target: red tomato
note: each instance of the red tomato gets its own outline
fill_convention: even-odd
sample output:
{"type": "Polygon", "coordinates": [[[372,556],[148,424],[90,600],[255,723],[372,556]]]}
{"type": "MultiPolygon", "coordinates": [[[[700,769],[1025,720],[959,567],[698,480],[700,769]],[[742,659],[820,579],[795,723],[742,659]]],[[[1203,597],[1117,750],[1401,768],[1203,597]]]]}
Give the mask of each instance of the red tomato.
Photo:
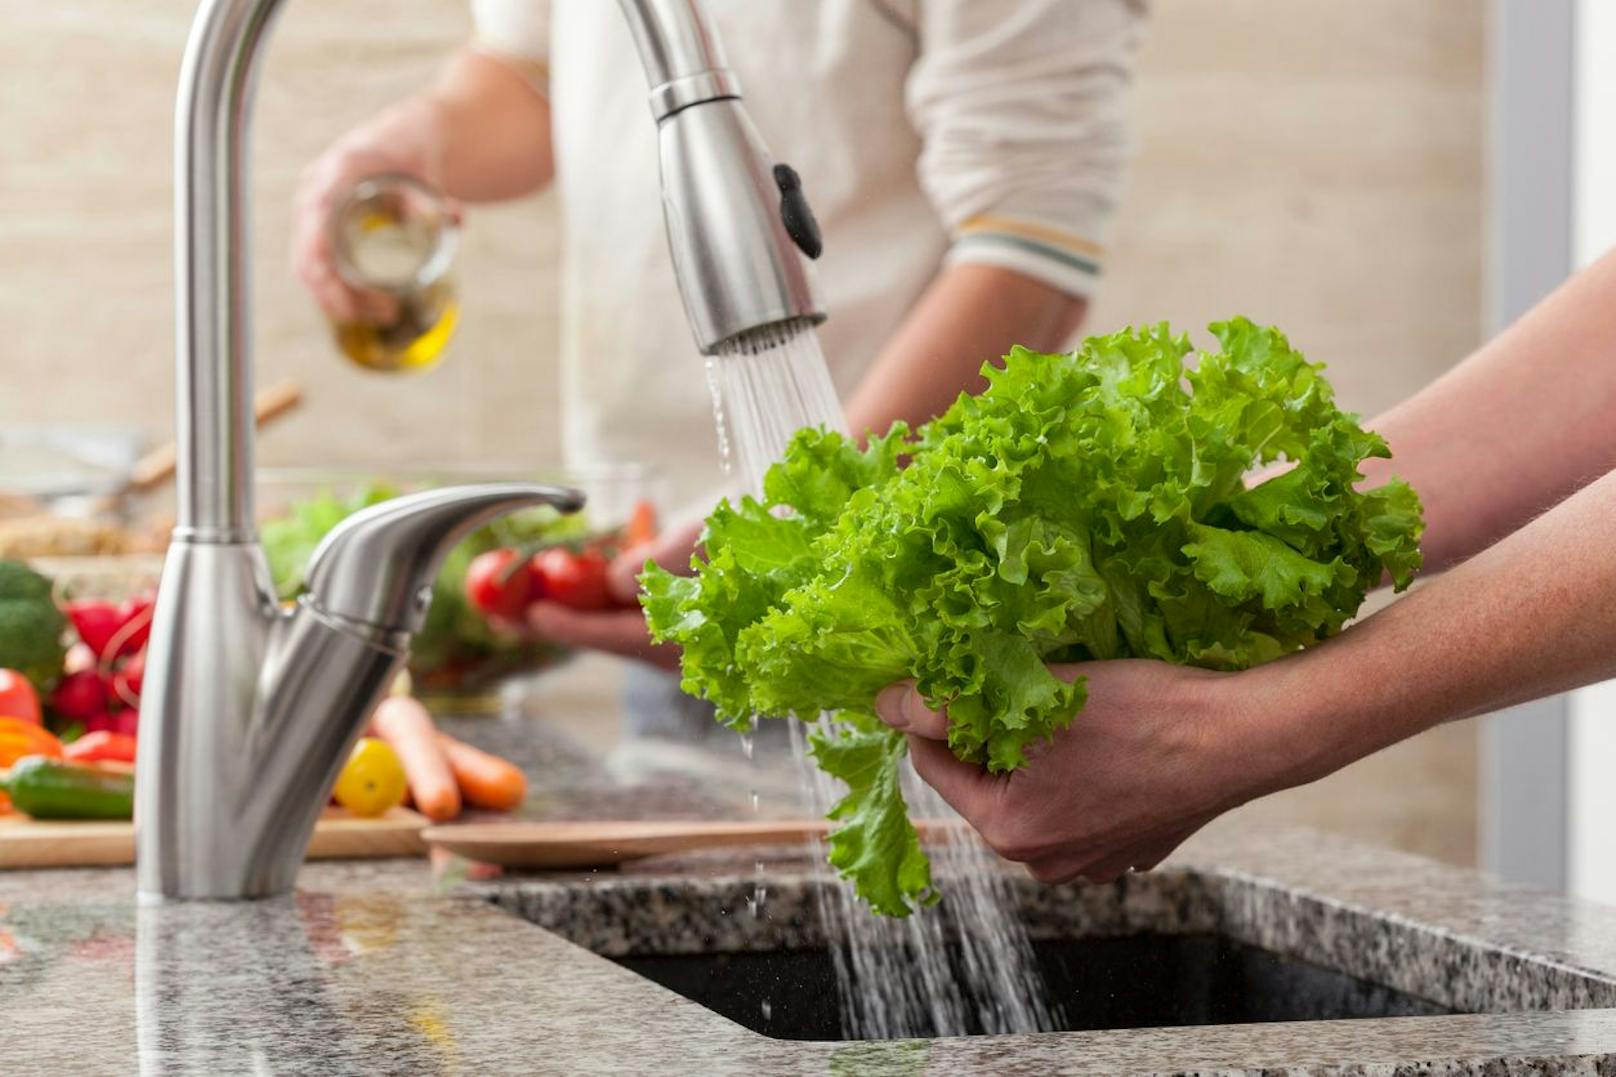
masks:
{"type": "Polygon", "coordinates": [[[519,620],[533,596],[533,577],[525,570],[521,552],[508,548],[485,552],[474,559],[468,568],[465,587],[468,600],[483,613],[509,620],[519,620]]]}
{"type": "Polygon", "coordinates": [[[0,716],[17,718],[35,725],[42,725],[42,713],[38,695],[26,677],[16,671],[0,668],[0,716]]]}
{"type": "Polygon", "coordinates": [[[65,676],[51,693],[50,704],[52,709],[66,718],[86,720],[104,712],[109,704],[107,686],[96,670],[85,670],[65,676]]]}
{"type": "Polygon", "coordinates": [[[604,610],[612,606],[607,584],[607,559],[597,550],[587,550],[576,554],[562,547],[553,547],[536,553],[531,562],[531,572],[539,580],[539,593],[542,598],[581,611],[604,610]]]}

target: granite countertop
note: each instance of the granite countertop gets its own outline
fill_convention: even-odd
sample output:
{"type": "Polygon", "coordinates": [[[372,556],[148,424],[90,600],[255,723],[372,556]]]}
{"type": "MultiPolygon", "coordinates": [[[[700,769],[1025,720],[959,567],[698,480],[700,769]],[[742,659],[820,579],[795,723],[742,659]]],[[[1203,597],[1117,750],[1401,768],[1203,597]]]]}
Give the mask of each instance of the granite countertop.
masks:
{"type": "MultiPolygon", "coordinates": [[[[98,1073],[631,1073],[656,1069],[678,1073],[1104,1073],[1156,1071],[1611,1072],[1616,1054],[1616,910],[1529,891],[1418,858],[1302,831],[1212,826],[1161,870],[1104,887],[1017,887],[1033,932],[1211,929],[1392,985],[1479,1014],[865,1043],[798,1043],[760,1036],[601,957],[647,941],[672,951],[716,944],[740,950],[789,944],[815,932],[810,865],[790,855],[772,861],[765,916],[731,915],[752,886],[751,855],[654,860],[610,873],[469,880],[454,870],[436,877],[425,861],[324,862],[305,866],[297,894],[266,902],[135,906],[130,870],[0,871],[0,1011],[7,1033],[0,1071],[98,1073]]],[[[457,734],[523,756],[542,786],[530,809],[543,815],[720,814],[745,768],[690,777],[608,766],[532,724],[486,719],[454,724],[457,734]]]]}

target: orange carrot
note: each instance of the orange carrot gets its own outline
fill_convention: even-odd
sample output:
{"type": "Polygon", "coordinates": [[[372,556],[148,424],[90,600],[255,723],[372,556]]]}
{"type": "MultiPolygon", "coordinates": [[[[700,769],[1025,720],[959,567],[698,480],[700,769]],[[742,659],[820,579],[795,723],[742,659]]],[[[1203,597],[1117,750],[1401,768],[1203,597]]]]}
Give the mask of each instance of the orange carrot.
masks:
{"type": "Polygon", "coordinates": [[[521,770],[506,760],[441,733],[437,737],[466,801],[475,807],[499,811],[510,811],[519,806],[526,797],[526,780],[521,770]]]}
{"type": "Polygon", "coordinates": [[[656,539],[658,528],[655,508],[648,500],[642,499],[635,503],[630,516],[624,527],[623,536],[625,546],[632,547],[642,545],[656,539]]]}
{"type": "Polygon", "coordinates": [[[375,733],[393,748],[403,765],[410,793],[417,809],[431,820],[440,822],[454,819],[461,811],[461,796],[445,754],[435,736],[436,731],[429,713],[417,700],[403,696],[393,696],[381,701],[374,714],[372,724],[375,733]]]}

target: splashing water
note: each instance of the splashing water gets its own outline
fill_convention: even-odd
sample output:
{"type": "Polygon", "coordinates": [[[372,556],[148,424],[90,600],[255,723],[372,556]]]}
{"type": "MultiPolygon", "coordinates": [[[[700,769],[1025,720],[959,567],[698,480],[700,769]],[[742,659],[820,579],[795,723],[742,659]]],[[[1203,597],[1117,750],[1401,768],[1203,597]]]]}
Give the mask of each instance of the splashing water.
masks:
{"type": "MultiPolygon", "coordinates": [[[[1035,960],[1029,936],[1015,912],[1014,897],[994,855],[969,827],[944,826],[924,844],[943,900],[901,919],[874,915],[857,896],[851,884],[832,876],[820,841],[814,840],[814,862],[822,884],[816,890],[818,910],[834,959],[844,1033],[855,1039],[889,1039],[1053,1031],[1061,1027],[1035,960]]],[[[823,815],[844,792],[837,781],[811,764],[804,723],[792,721],[792,743],[812,810],[823,815]]],[[[960,817],[904,763],[904,794],[913,817],[954,822],[960,817]]],[[[833,719],[823,715],[818,724],[825,731],[833,719]]]]}
{"type": "MultiPolygon", "coordinates": [[[[942,827],[942,839],[925,843],[944,896],[938,905],[899,919],[875,916],[856,896],[851,885],[833,876],[819,841],[812,843],[820,915],[834,958],[845,1033],[854,1038],[877,1039],[1048,1031],[1058,1027],[1031,946],[995,857],[968,827],[942,827]]],[[[725,473],[736,467],[747,491],[760,495],[764,471],[781,456],[794,433],[804,426],[821,426],[846,433],[846,422],[811,322],[799,321],[767,327],[723,346],[707,367],[725,473]]],[[[802,722],[791,719],[791,743],[810,809],[823,816],[844,793],[839,783],[812,764],[802,722]]],[[[917,779],[905,763],[905,793],[915,817],[948,820],[959,818],[932,789],[917,779]]],[[[765,901],[760,865],[752,904],[755,915],[765,901]]],[[[834,720],[821,715],[822,727],[834,720]]]]}

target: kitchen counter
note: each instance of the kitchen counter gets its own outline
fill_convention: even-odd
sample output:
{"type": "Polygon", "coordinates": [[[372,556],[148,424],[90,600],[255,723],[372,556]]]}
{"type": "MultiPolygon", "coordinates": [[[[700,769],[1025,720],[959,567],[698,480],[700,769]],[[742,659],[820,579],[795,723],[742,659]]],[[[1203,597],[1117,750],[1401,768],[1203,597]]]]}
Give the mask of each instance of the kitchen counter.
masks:
{"type": "MultiPolygon", "coordinates": [[[[467,881],[460,871],[436,879],[423,860],[308,864],[295,895],[269,902],[135,906],[130,870],[0,872],[0,1017],[6,1029],[5,1072],[294,1073],[689,1072],[712,1073],[1107,1073],[1152,1071],[1611,1072],[1616,1058],[1616,910],[1505,885],[1470,872],[1309,832],[1215,826],[1192,841],[1163,871],[1102,887],[1022,888],[1034,931],[1120,919],[1137,931],[1208,918],[1251,941],[1327,964],[1342,962],[1405,990],[1465,1007],[1520,1011],[1469,1015],[1094,1032],[888,1043],[805,1043],[767,1039],[729,1021],[532,922],[549,923],[603,954],[654,935],[671,950],[717,939],[736,948],[780,946],[815,930],[809,866],[789,854],[772,861],[764,916],[734,915],[751,885],[751,855],[652,860],[612,873],[467,881]]],[[[505,751],[520,747],[540,785],[531,810],[546,815],[713,814],[726,810],[723,781],[603,769],[588,754],[529,725],[485,719],[455,724],[456,733],[505,751]]]]}

